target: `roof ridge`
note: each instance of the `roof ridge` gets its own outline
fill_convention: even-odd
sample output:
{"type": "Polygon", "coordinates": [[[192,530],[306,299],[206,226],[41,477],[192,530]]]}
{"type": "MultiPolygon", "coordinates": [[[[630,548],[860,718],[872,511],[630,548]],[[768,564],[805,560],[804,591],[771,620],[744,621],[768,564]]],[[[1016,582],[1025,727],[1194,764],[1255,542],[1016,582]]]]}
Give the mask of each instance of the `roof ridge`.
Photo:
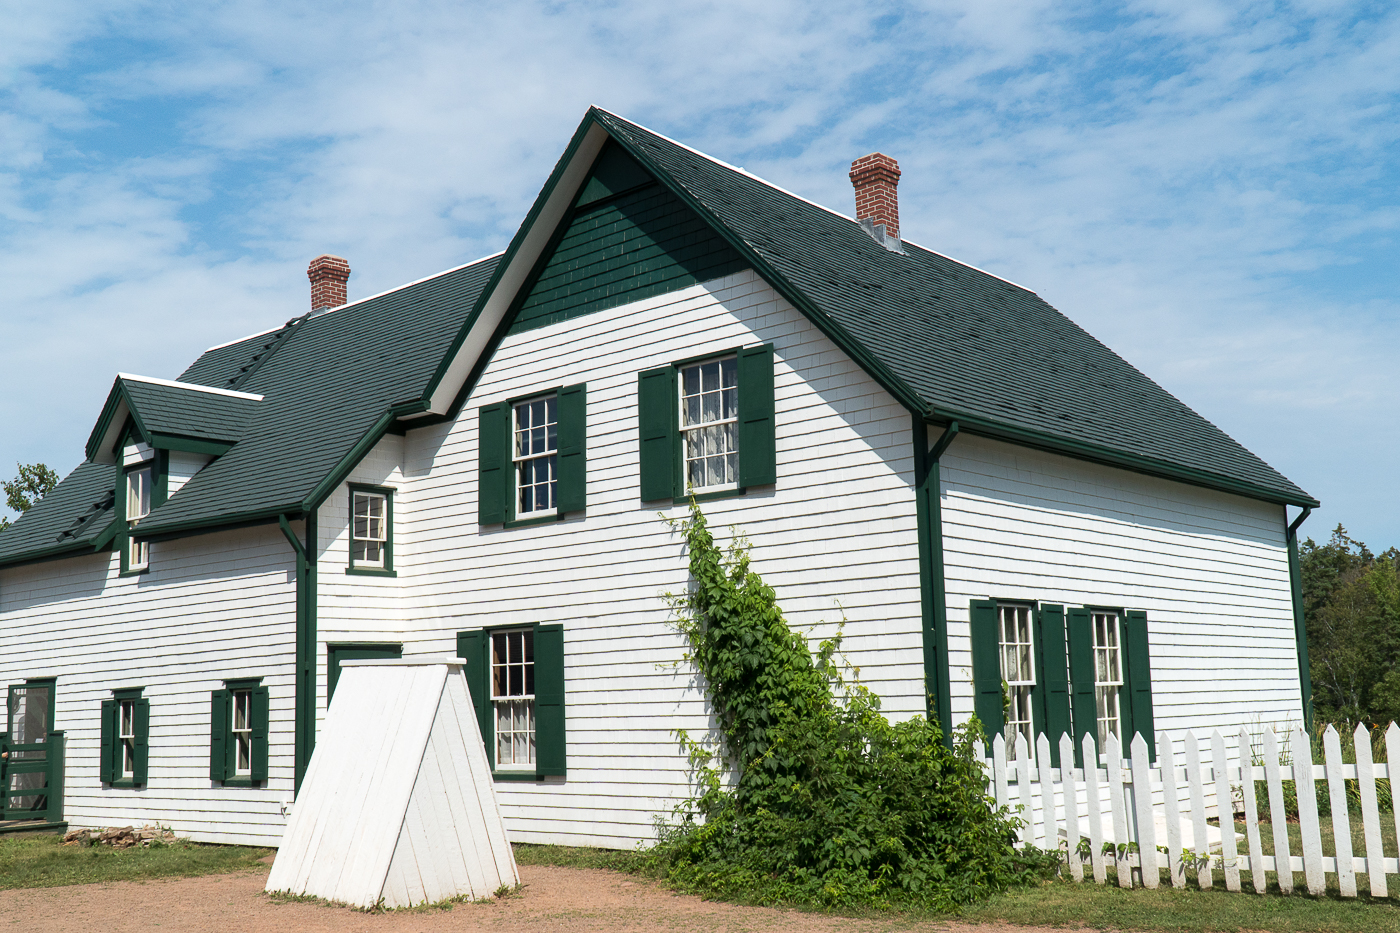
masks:
{"type": "MultiPolygon", "coordinates": [[[[852,217],[818,202],[789,190],[778,184],[672,138],[649,127],[613,113],[595,105],[595,108],[611,117],[641,129],[665,141],[736,173],[747,177],[794,199],[801,201],[860,227],[860,222],[852,217]]],[[[926,252],[992,277],[1032,294],[1036,294],[1034,290],[998,274],[990,272],[975,265],[931,249],[901,236],[901,243],[915,246],[926,252]]]]}
{"type": "Polygon", "coordinates": [[[261,350],[253,355],[251,359],[226,381],[229,391],[233,391],[244,384],[289,340],[296,328],[311,317],[312,313],[308,313],[288,321],[279,329],[272,333],[271,341],[263,344],[261,350]]]}
{"type": "Polygon", "coordinates": [[[123,380],[146,383],[209,393],[224,396],[259,401],[263,399],[262,395],[179,381],[119,372],[116,377],[123,380]]]}

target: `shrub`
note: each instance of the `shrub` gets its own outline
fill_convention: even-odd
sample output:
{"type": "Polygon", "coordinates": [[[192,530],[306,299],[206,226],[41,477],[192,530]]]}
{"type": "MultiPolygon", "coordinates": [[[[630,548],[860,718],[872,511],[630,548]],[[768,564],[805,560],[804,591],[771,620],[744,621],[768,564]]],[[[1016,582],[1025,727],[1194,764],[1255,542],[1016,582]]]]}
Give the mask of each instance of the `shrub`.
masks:
{"type": "Polygon", "coordinates": [[[670,597],[689,650],[686,659],[697,666],[720,729],[713,740],[696,741],[680,732],[695,774],[695,796],[677,808],[675,821],[662,824],[653,854],[672,882],[685,889],[728,899],[834,907],[912,905],[947,910],[1051,873],[1058,860],[1054,854],[1012,848],[1018,822],[988,797],[985,776],[975,748],[982,731],[974,719],[946,740],[938,724],[922,716],[893,725],[879,712],[879,698],[855,680],[847,681],[837,660],[841,636],[822,642],[814,657],[804,636],[789,629],[770,587],[751,569],[749,547],[737,534],[727,554],[717,547],[699,508],[692,502],[689,519],[677,523],[687,542],[692,586],[686,595],[670,597]]]}

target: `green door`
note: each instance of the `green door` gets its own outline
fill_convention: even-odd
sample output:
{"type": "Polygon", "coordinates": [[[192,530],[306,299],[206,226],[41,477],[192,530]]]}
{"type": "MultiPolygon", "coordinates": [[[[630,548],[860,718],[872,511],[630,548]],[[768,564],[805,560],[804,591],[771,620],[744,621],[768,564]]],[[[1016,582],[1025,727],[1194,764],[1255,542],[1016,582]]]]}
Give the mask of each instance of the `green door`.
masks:
{"type": "Polygon", "coordinates": [[[348,660],[381,659],[397,659],[402,657],[402,644],[366,643],[357,644],[327,644],[328,667],[327,672],[327,706],[333,696],[340,674],[341,663],[348,660]]]}
{"type": "Polygon", "coordinates": [[[48,819],[49,802],[50,736],[54,701],[54,684],[50,682],[10,686],[8,696],[8,729],[0,743],[0,785],[3,789],[3,816],[5,820],[48,819]]]}

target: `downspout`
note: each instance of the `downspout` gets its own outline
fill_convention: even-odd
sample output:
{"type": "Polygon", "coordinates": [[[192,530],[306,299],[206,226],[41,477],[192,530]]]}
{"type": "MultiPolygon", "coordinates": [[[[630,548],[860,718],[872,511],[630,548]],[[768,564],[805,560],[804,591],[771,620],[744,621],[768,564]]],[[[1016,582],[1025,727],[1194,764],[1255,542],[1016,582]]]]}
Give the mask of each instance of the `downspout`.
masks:
{"type": "Polygon", "coordinates": [[[927,426],[921,415],[913,417],[913,447],[915,463],[915,487],[923,629],[923,651],[928,718],[939,722],[946,742],[950,742],[952,728],[950,668],[949,664],[945,581],[942,534],[940,458],[960,431],[958,421],[952,420],[932,448],[927,447],[927,426]]]}
{"type": "Polygon", "coordinates": [[[1287,528],[1286,535],[1287,540],[1289,569],[1301,692],[1302,709],[1305,725],[1310,735],[1313,728],[1313,707],[1306,628],[1305,624],[1301,578],[1301,572],[1297,533],[1299,528],[1314,509],[1308,505],[1287,528]]]}
{"type": "Polygon", "coordinates": [[[306,772],[315,742],[317,633],[316,602],[316,520],[313,512],[305,514],[306,544],[299,540],[292,530],[286,514],[279,515],[278,524],[296,554],[296,639],[294,725],[294,793],[298,791],[306,772]]]}

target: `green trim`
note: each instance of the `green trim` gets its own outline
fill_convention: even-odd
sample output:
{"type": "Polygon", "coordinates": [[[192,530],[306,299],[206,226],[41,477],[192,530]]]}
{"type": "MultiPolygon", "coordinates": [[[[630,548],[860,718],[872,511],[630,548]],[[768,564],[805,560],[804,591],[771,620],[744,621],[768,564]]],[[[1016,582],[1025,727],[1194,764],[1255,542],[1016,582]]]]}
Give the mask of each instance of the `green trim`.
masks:
{"type": "Polygon", "coordinates": [[[154,542],[173,540],[181,538],[270,524],[276,524],[279,516],[285,514],[291,514],[296,517],[300,517],[300,508],[296,504],[259,512],[237,513],[219,521],[206,523],[196,522],[166,527],[154,532],[141,534],[143,540],[154,542]]]}
{"type": "Polygon", "coordinates": [[[154,432],[149,435],[150,439],[150,446],[156,449],[205,454],[220,456],[228,452],[234,446],[234,442],[227,442],[196,438],[158,432],[154,432]]]}
{"type": "MultiPolygon", "coordinates": [[[[1286,530],[1291,596],[1294,620],[1300,687],[1302,713],[1306,728],[1311,734],[1314,724],[1314,715],[1309,655],[1302,589],[1301,570],[1297,531],[1313,510],[1308,506],[1286,530]]],[[[1284,517],[1286,523],[1286,511],[1284,517]]]]}
{"type": "Polygon", "coordinates": [[[557,511],[553,514],[523,519],[514,519],[501,523],[502,527],[508,529],[555,523],[565,519],[567,513],[561,513],[557,511]]]}
{"type": "Polygon", "coordinates": [[[672,505],[686,505],[693,501],[698,503],[709,501],[741,497],[747,494],[747,487],[737,487],[733,489],[720,490],[686,496],[678,496],[673,498],[672,505]]]}
{"type": "Polygon", "coordinates": [[[494,781],[515,782],[544,782],[549,776],[533,770],[511,771],[498,771],[492,770],[492,777],[494,781]]]}
{"type": "Polygon", "coordinates": [[[318,654],[316,604],[316,518],[314,512],[302,516],[305,523],[306,545],[302,543],[291,529],[287,515],[278,515],[278,525],[291,545],[296,556],[296,639],[294,725],[294,794],[299,790],[314,749],[315,741],[317,686],[317,658],[318,654]]]}
{"type": "Polygon", "coordinates": [[[915,496],[919,566],[923,653],[927,714],[930,720],[936,717],[947,741],[951,742],[952,719],[951,678],[949,658],[945,571],[941,511],[941,469],[939,459],[960,431],[958,422],[952,421],[931,449],[928,445],[928,425],[917,415],[912,418],[912,444],[914,459],[913,489],[915,496]]]}
{"type": "Polygon", "coordinates": [[[1140,456],[1114,451],[1096,444],[1051,436],[1025,429],[1008,427],[983,419],[940,408],[930,411],[930,422],[957,420],[966,433],[1068,456],[1077,459],[1186,483],[1272,503],[1315,507],[1320,504],[1315,500],[1297,501],[1281,496],[1277,493],[1249,483],[1140,456]]]}
{"type": "Polygon", "coordinates": [[[353,552],[354,516],[354,494],[359,492],[383,495],[386,503],[385,507],[386,537],[384,547],[384,558],[382,567],[357,567],[351,556],[346,573],[352,575],[359,575],[393,577],[397,576],[393,564],[394,514],[393,506],[396,489],[392,487],[358,483],[347,483],[347,491],[350,501],[350,545],[353,552]]]}
{"type": "Polygon", "coordinates": [[[298,511],[305,513],[312,513],[322,505],[362,459],[382,438],[398,416],[398,406],[394,406],[379,416],[374,423],[361,438],[302,502],[298,511]]]}
{"type": "Polygon", "coordinates": [[[38,833],[66,833],[69,823],[66,821],[48,822],[41,819],[34,819],[6,825],[0,825],[0,835],[38,833]]]}

